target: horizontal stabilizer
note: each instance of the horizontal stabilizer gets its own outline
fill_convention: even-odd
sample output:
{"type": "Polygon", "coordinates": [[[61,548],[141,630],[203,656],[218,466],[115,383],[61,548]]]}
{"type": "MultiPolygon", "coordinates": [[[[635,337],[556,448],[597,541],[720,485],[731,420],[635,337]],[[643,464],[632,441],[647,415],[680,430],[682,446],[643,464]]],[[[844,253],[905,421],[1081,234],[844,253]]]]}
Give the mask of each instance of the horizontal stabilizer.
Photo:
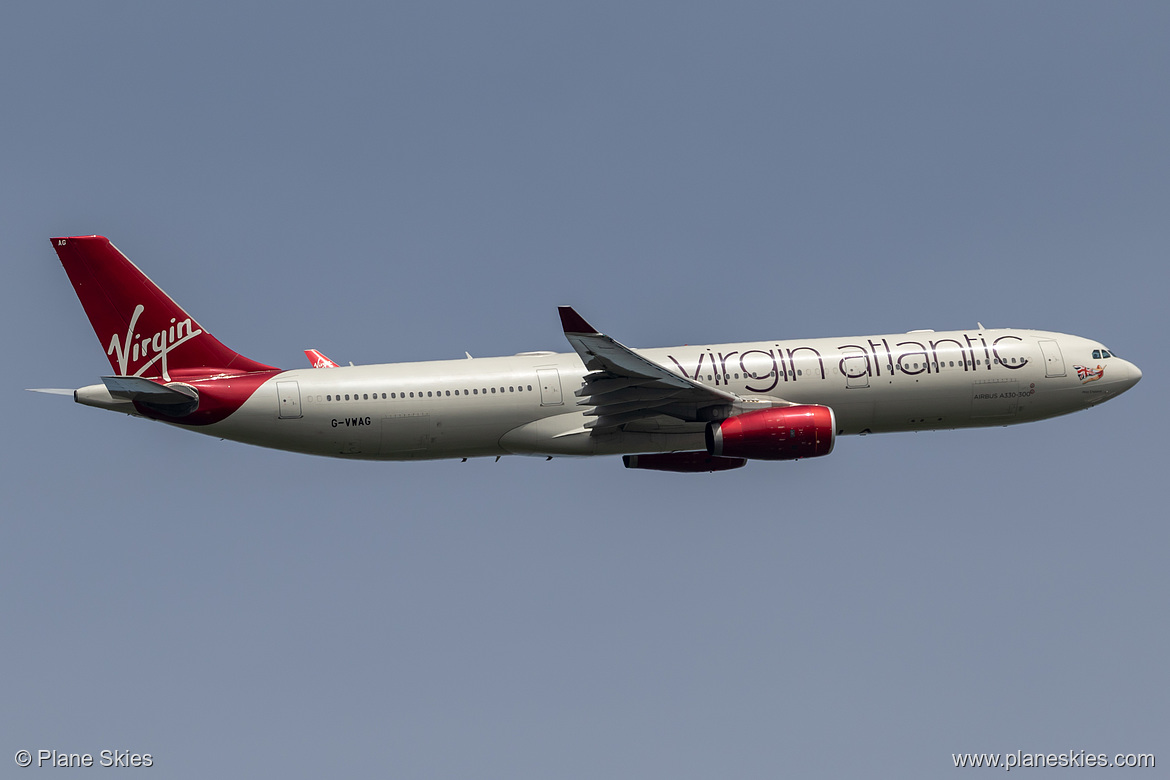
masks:
{"type": "Polygon", "coordinates": [[[60,388],[28,388],[27,391],[48,394],[69,396],[73,396],[75,391],[74,389],[60,388]]]}
{"type": "Polygon", "coordinates": [[[199,403],[199,392],[191,386],[175,383],[164,385],[142,377],[128,376],[106,376],[100,378],[110,394],[114,399],[125,399],[142,405],[149,409],[160,412],[173,417],[184,416],[195,410],[199,403]]]}

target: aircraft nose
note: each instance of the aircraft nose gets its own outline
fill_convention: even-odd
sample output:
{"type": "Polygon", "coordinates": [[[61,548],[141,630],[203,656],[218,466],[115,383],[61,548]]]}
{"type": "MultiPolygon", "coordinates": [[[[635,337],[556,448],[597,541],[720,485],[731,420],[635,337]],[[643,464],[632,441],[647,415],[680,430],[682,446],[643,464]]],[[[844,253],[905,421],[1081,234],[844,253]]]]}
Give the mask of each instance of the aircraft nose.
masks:
{"type": "Polygon", "coordinates": [[[1139,382],[1142,377],[1142,371],[1134,364],[1125,360],[1125,368],[1123,382],[1122,392],[1131,388],[1139,382]]]}

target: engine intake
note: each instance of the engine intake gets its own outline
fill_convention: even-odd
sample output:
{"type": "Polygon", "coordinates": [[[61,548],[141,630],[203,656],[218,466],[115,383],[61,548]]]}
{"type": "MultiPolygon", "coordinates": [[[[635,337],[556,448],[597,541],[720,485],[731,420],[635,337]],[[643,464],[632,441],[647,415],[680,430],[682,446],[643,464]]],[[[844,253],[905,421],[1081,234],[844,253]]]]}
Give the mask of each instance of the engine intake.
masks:
{"type": "Polygon", "coordinates": [[[718,422],[709,423],[706,430],[707,451],[711,456],[772,460],[790,460],[827,455],[832,451],[835,441],[835,415],[829,407],[818,405],[796,405],[798,406],[772,408],[749,412],[718,422]]]}

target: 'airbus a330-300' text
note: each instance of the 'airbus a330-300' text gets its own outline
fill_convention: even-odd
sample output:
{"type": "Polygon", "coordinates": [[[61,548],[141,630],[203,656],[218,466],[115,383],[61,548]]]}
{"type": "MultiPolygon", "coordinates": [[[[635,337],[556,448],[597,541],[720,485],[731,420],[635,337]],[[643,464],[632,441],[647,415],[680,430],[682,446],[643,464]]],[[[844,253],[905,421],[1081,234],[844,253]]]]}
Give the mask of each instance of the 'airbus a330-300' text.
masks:
{"type": "Polygon", "coordinates": [[[224,346],[164,293],[103,236],[52,238],[53,244],[114,371],[99,383],[71,391],[78,403],[161,421],[221,438],[292,451],[347,458],[398,460],[497,456],[623,455],[627,467],[671,471],[716,471],[744,466],[749,459],[786,460],[827,455],[840,435],[1006,425],[1057,416],[1096,405],[1135,386],[1141,370],[1096,341],[1061,333],[1014,329],[927,331],[836,339],[787,340],[633,350],[598,331],[570,307],[560,307],[560,320],[573,353],[531,352],[516,356],[342,367],[316,350],[305,351],[313,367],[286,371],[248,359],[224,346]]]}

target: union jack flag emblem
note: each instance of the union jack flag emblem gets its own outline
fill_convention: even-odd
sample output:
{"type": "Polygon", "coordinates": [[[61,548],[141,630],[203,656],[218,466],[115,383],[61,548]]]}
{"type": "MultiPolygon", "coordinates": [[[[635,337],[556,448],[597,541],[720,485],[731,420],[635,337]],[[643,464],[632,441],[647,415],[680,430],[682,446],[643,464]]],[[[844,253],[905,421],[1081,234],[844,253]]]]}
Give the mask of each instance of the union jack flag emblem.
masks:
{"type": "Polygon", "coordinates": [[[1105,370],[1099,363],[1098,366],[1094,369],[1078,365],[1073,365],[1076,371],[1078,376],[1081,380],[1082,384],[1102,378],[1105,370]]]}

